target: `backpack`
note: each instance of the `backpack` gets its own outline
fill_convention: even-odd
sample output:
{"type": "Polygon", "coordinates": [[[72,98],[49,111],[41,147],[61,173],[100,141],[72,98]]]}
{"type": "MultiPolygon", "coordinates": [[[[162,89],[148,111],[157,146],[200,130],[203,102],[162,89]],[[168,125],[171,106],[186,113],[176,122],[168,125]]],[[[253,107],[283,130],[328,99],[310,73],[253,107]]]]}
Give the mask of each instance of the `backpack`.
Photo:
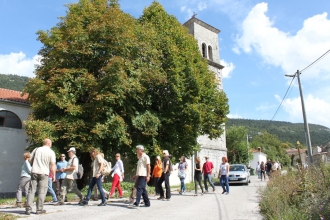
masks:
{"type": "Polygon", "coordinates": [[[103,167],[101,173],[103,176],[108,176],[110,174],[111,170],[111,162],[109,162],[104,159],[103,163],[103,167]]]}
{"type": "MultiPolygon", "coordinates": [[[[78,168],[77,175],[77,179],[81,179],[83,177],[84,169],[82,165],[83,164],[79,164],[79,159],[78,161],[78,168]]],[[[79,158],[75,157],[76,158],[78,159],[79,158]]],[[[73,160],[72,163],[73,165],[73,160]]]]}

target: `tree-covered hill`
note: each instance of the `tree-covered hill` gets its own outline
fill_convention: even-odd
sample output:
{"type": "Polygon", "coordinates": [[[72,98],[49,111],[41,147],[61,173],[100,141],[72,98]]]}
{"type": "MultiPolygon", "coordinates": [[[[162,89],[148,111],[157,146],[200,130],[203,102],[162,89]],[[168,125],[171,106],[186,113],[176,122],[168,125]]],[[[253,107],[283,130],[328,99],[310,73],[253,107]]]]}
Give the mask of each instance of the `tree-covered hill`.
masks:
{"type": "MultiPolygon", "coordinates": [[[[279,121],[260,120],[242,119],[228,119],[226,126],[227,128],[234,125],[237,126],[243,126],[247,128],[249,136],[254,136],[258,134],[258,132],[267,131],[268,133],[276,135],[282,142],[288,142],[296,145],[297,141],[300,141],[301,144],[306,145],[305,139],[304,124],[302,123],[294,123],[279,121]]],[[[310,135],[312,144],[313,147],[322,145],[326,145],[330,140],[330,129],[324,126],[313,124],[309,124],[310,135]]]]}
{"type": "Polygon", "coordinates": [[[0,72],[0,88],[8,89],[18,91],[22,91],[26,84],[29,79],[28,77],[21,76],[9,74],[1,74],[0,72]]]}

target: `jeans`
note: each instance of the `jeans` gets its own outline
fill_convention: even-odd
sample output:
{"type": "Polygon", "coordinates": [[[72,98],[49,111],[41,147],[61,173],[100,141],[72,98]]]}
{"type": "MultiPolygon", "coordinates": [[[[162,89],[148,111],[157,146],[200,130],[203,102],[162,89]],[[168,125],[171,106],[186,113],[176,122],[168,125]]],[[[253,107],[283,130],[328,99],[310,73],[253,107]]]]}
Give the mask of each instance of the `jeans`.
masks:
{"type": "Polygon", "coordinates": [[[201,181],[202,179],[202,174],[200,173],[198,174],[196,176],[196,173],[194,178],[195,186],[195,194],[197,194],[197,188],[198,188],[197,184],[199,184],[200,188],[203,194],[203,191],[204,193],[201,181]]]}
{"type": "Polygon", "coordinates": [[[264,181],[266,179],[265,172],[266,171],[261,171],[261,180],[262,180],[264,176],[264,181]]]}
{"type": "Polygon", "coordinates": [[[211,179],[211,174],[204,174],[204,182],[205,190],[208,191],[208,187],[207,182],[207,180],[213,189],[214,189],[214,185],[211,179]]]}
{"type": "Polygon", "coordinates": [[[160,195],[160,197],[164,198],[164,191],[162,187],[162,183],[165,181],[166,197],[168,199],[172,198],[171,197],[170,183],[169,182],[170,173],[169,172],[167,173],[162,173],[162,175],[158,182],[158,188],[160,195]]]}
{"type": "Polygon", "coordinates": [[[74,192],[82,201],[83,196],[81,192],[77,187],[76,180],[72,179],[65,179],[61,188],[60,200],[59,198],[59,200],[64,202],[67,194],[67,192],[74,192]]]}
{"type": "Polygon", "coordinates": [[[24,188],[25,194],[26,199],[28,196],[28,192],[31,178],[26,176],[22,176],[19,183],[16,194],[17,202],[22,202],[22,188],[24,188]]]}
{"type": "Polygon", "coordinates": [[[182,193],[186,191],[185,182],[185,178],[180,178],[181,186],[181,191],[182,193]]]}
{"type": "Polygon", "coordinates": [[[48,175],[42,174],[36,174],[32,173],[31,176],[31,183],[29,188],[29,192],[27,197],[26,210],[31,210],[32,208],[34,198],[36,190],[38,189],[38,196],[36,204],[36,210],[39,211],[43,210],[43,204],[47,193],[48,185],[48,175]]]}
{"type": "Polygon", "coordinates": [[[262,178],[261,177],[261,171],[257,171],[258,179],[262,178]]]}
{"type": "Polygon", "coordinates": [[[136,200],[136,204],[139,205],[140,203],[141,195],[142,195],[144,202],[145,206],[150,206],[150,201],[148,197],[148,195],[146,189],[146,176],[137,176],[137,187],[136,200]]]}
{"type": "Polygon", "coordinates": [[[48,178],[48,192],[51,194],[53,202],[57,202],[57,198],[55,193],[52,187],[52,178],[48,178]]]}
{"type": "Polygon", "coordinates": [[[123,195],[122,190],[120,186],[120,176],[118,174],[114,174],[112,185],[110,195],[108,196],[112,196],[115,190],[115,188],[117,188],[119,193],[119,196],[122,197],[123,195]]]}
{"type": "Polygon", "coordinates": [[[221,185],[223,189],[223,191],[229,193],[229,189],[228,178],[226,175],[221,175],[220,180],[221,185]]]}
{"type": "Polygon", "coordinates": [[[92,194],[92,191],[95,184],[96,184],[99,190],[101,196],[102,202],[103,203],[107,202],[106,201],[105,196],[102,185],[102,174],[99,178],[93,177],[92,178],[90,182],[89,189],[88,187],[88,191],[85,201],[87,201],[88,202],[92,194]]]}

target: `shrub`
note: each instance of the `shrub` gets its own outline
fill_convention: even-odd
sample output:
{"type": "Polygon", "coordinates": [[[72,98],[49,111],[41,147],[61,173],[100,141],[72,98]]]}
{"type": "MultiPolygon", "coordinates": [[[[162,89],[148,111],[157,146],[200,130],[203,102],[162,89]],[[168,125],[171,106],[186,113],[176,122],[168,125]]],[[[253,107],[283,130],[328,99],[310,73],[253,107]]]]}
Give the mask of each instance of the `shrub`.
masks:
{"type": "Polygon", "coordinates": [[[330,165],[321,164],[319,167],[312,167],[306,171],[306,169],[295,171],[288,170],[288,173],[284,175],[280,175],[275,177],[270,180],[265,188],[259,190],[261,197],[260,206],[261,212],[266,219],[284,219],[288,220],[293,219],[330,219],[330,165]]]}

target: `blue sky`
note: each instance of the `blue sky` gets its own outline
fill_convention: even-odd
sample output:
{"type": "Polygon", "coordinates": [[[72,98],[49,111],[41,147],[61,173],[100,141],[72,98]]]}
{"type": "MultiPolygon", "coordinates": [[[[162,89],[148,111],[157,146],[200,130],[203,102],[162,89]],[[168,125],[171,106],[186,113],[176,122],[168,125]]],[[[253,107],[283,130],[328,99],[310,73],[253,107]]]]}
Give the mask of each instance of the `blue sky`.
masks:
{"type": "MultiPolygon", "coordinates": [[[[223,81],[224,89],[229,99],[230,111],[229,118],[237,118],[271,120],[275,113],[291,81],[285,74],[294,74],[297,70],[301,70],[307,66],[328,50],[330,49],[330,0],[309,1],[293,0],[288,1],[224,0],[161,0],[160,2],[169,14],[175,15],[182,24],[191,17],[193,13],[197,13],[197,18],[221,30],[219,37],[221,64],[225,66],[223,73],[223,81]]],[[[71,0],[58,0],[54,1],[36,0],[31,1],[17,0],[0,0],[0,73],[21,75],[33,77],[34,66],[37,62],[37,54],[42,46],[35,33],[39,30],[48,30],[59,22],[58,16],[65,16],[66,8],[64,4],[78,2],[71,0]]],[[[330,127],[330,54],[301,74],[308,123],[318,124],[330,127]]],[[[303,122],[298,85],[296,78],[286,100],[274,119],[275,121],[303,122]]],[[[121,9],[137,18],[142,14],[143,8],[151,4],[152,0],[140,0],[136,1],[120,0],[121,9]]]]}

